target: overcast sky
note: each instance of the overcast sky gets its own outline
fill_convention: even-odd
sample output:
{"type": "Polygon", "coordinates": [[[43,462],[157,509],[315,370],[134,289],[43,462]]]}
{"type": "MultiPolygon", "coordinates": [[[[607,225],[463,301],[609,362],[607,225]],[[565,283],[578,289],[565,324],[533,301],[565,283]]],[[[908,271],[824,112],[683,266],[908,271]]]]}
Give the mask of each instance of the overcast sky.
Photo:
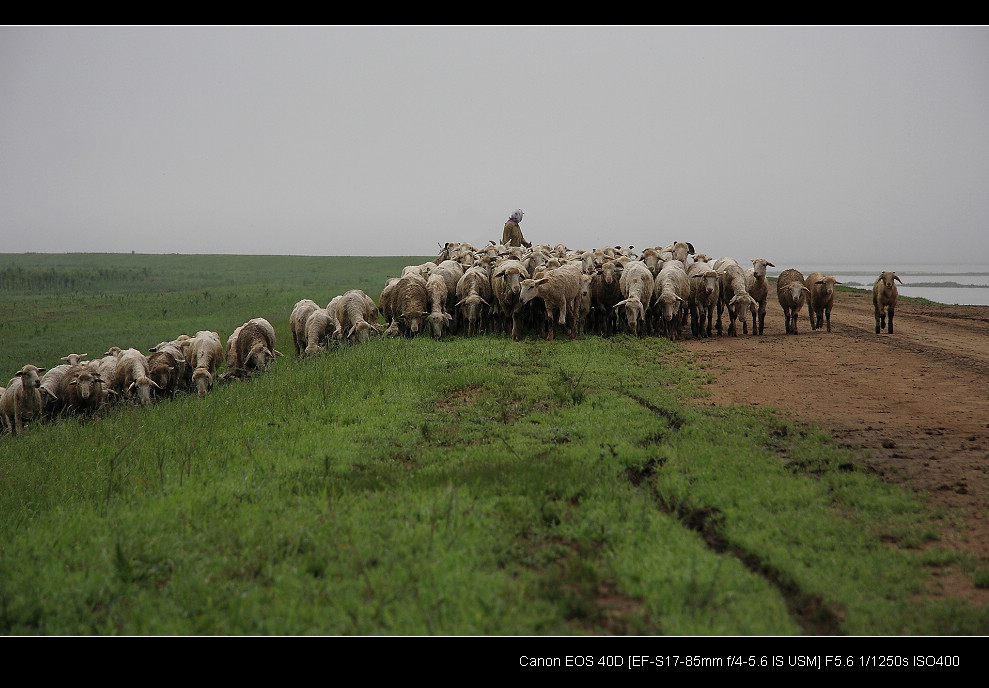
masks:
{"type": "Polygon", "coordinates": [[[526,212],[521,228],[529,241],[589,249],[618,244],[646,248],[684,239],[712,257],[765,258],[777,263],[859,262],[888,264],[989,260],[989,32],[988,27],[86,27],[0,26],[0,251],[433,256],[446,241],[499,242],[504,222],[516,207],[526,212]]]}

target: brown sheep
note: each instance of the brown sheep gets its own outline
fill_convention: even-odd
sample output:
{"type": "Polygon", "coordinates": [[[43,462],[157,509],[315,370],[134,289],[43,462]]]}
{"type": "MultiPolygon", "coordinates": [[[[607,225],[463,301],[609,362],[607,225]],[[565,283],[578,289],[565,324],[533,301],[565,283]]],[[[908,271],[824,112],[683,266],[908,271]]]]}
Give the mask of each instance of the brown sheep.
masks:
{"type": "Polygon", "coordinates": [[[808,287],[807,302],[808,312],[812,330],[820,329],[826,319],[827,332],[831,332],[830,318],[834,300],[834,286],[841,283],[832,276],[826,275],[820,272],[814,272],[807,276],[805,282],[808,287]]]}
{"type": "Polygon", "coordinates": [[[777,292],[778,300],[784,312],[786,334],[798,334],[797,324],[799,313],[803,306],[806,296],[809,292],[802,273],[795,269],[785,269],[777,279],[777,292]]]}
{"type": "Polygon", "coordinates": [[[895,282],[902,282],[894,271],[883,271],[875,281],[873,287],[873,299],[875,315],[875,333],[879,334],[883,328],[887,327],[887,316],[888,318],[888,333],[893,334],[893,318],[898,299],[898,291],[895,282]]]}

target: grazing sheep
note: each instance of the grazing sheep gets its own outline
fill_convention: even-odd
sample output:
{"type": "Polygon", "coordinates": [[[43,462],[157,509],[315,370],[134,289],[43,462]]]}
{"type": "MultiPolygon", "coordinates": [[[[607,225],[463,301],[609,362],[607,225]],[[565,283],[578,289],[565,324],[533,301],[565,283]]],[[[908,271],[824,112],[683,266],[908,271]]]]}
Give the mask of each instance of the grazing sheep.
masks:
{"type": "Polygon", "coordinates": [[[47,369],[28,364],[20,369],[10,381],[0,397],[0,413],[7,431],[12,434],[18,434],[24,432],[24,421],[41,420],[42,406],[40,389],[41,375],[47,369]]]}
{"type": "Polygon", "coordinates": [[[879,334],[883,328],[887,327],[887,317],[888,319],[888,333],[893,334],[893,318],[898,298],[898,291],[895,282],[903,283],[894,271],[883,271],[875,281],[873,287],[873,298],[875,317],[875,333],[879,334]]]}
{"type": "Polygon", "coordinates": [[[694,337],[708,337],[712,335],[714,314],[717,309],[720,293],[720,277],[718,273],[708,262],[695,260],[689,267],[687,273],[691,288],[689,302],[689,306],[691,318],[691,330],[694,337]]]}
{"type": "Polygon", "coordinates": [[[429,314],[428,307],[428,294],[426,288],[426,280],[423,276],[412,271],[407,271],[395,285],[392,294],[392,306],[396,321],[398,322],[400,334],[409,338],[417,336],[424,328],[425,322],[429,314]]]}
{"type": "Polygon", "coordinates": [[[447,310],[447,299],[449,294],[446,281],[443,274],[431,274],[426,281],[427,304],[429,309],[426,323],[433,337],[438,339],[442,337],[444,330],[450,327],[452,316],[447,310]]]}
{"type": "Polygon", "coordinates": [[[486,325],[488,314],[493,297],[491,282],[486,270],[482,265],[474,265],[465,271],[464,275],[458,282],[456,293],[457,302],[456,306],[460,311],[462,320],[465,324],[465,336],[477,335],[486,325]]]}
{"type": "Polygon", "coordinates": [[[571,339],[577,335],[575,326],[576,310],[576,301],[580,293],[582,269],[579,262],[564,264],[557,268],[547,270],[537,279],[526,279],[521,282],[519,300],[523,305],[538,297],[543,300],[545,307],[544,333],[547,340],[554,340],[556,324],[564,327],[571,339]]]}
{"type": "Polygon", "coordinates": [[[78,363],[72,365],[62,378],[59,390],[59,399],[64,409],[69,413],[86,416],[91,416],[100,410],[104,400],[104,380],[87,365],[78,363]]]}
{"type": "Polygon", "coordinates": [[[746,289],[756,304],[757,310],[752,311],[752,335],[762,335],[764,331],[764,326],[769,289],[766,273],[767,266],[775,268],[774,264],[763,258],[750,259],[754,266],[744,272],[746,289]]]}
{"type": "Polygon", "coordinates": [[[246,375],[251,375],[269,370],[276,356],[281,354],[275,349],[275,339],[273,329],[268,321],[262,318],[256,318],[244,323],[236,339],[237,370],[246,375]]]}
{"type": "Polygon", "coordinates": [[[185,353],[191,338],[184,334],[174,340],[157,344],[149,349],[148,359],[150,376],[160,385],[160,389],[173,397],[180,386],[187,387],[190,382],[185,359],[185,353]]]}
{"type": "Polygon", "coordinates": [[[311,356],[325,349],[326,343],[336,330],[338,323],[328,310],[323,308],[319,308],[310,314],[305,323],[305,335],[304,339],[305,347],[303,351],[303,356],[311,356]]]}
{"type": "Polygon", "coordinates": [[[378,307],[374,300],[361,289],[353,289],[344,293],[336,305],[336,319],[338,323],[337,328],[332,336],[336,339],[345,340],[351,343],[366,343],[372,333],[378,333],[380,329],[377,321],[378,315],[378,307]]]}
{"type": "Polygon", "coordinates": [[[136,398],[137,403],[141,405],[149,405],[152,401],[150,388],[158,386],[148,375],[148,361],[146,356],[137,349],[131,348],[118,352],[113,387],[119,396],[132,399],[136,398]]]}
{"type": "Polygon", "coordinates": [[[797,324],[799,313],[803,306],[805,298],[809,292],[802,273],[795,269],[785,269],[777,279],[777,295],[784,312],[786,334],[798,334],[797,324]]]}
{"type": "Polygon", "coordinates": [[[179,389],[180,381],[180,375],[183,375],[186,368],[186,361],[184,357],[177,359],[177,353],[173,350],[150,351],[147,357],[147,375],[155,383],[151,393],[156,397],[163,395],[174,397],[179,389]]]}
{"type": "Polygon", "coordinates": [[[578,296],[575,302],[575,318],[574,327],[576,335],[579,336],[586,334],[587,326],[591,318],[591,314],[593,306],[591,293],[592,275],[583,272],[580,276],[580,287],[578,296]]]}
{"type": "Polygon", "coordinates": [[[491,283],[494,300],[498,303],[499,314],[503,319],[503,329],[510,332],[511,339],[518,341],[521,337],[524,305],[520,300],[522,281],[531,277],[521,260],[509,259],[497,265],[492,272],[491,283]]]}
{"type": "Polygon", "coordinates": [[[385,333],[390,336],[397,336],[399,333],[399,327],[397,319],[397,314],[394,308],[394,299],[395,289],[401,278],[393,277],[387,279],[385,284],[379,296],[378,309],[387,326],[385,333]]]}
{"type": "Polygon", "coordinates": [[[727,306],[729,319],[728,336],[737,336],[737,322],[741,321],[743,333],[747,333],[748,313],[757,311],[757,305],[746,289],[745,276],[743,270],[735,260],[729,257],[724,257],[715,261],[713,266],[720,274],[720,292],[718,306],[717,330],[719,335],[723,334],[722,315],[727,306]]]}
{"type": "Polygon", "coordinates": [[[807,276],[805,283],[808,287],[807,302],[809,318],[813,330],[820,329],[826,318],[827,332],[831,332],[830,317],[834,299],[834,286],[841,283],[831,276],[818,272],[814,272],[807,276]]]}
{"type": "Polygon", "coordinates": [[[690,289],[690,282],[683,263],[678,259],[663,262],[655,279],[651,308],[656,325],[654,329],[661,332],[667,339],[674,340],[678,338],[684,314],[689,305],[690,289]]]}
{"type": "Polygon", "coordinates": [[[312,313],[320,309],[319,305],[314,301],[310,299],[302,299],[296,303],[290,315],[290,328],[293,340],[294,351],[297,358],[302,356],[308,345],[308,339],[306,335],[306,324],[309,317],[312,313]]]}
{"type": "Polygon", "coordinates": [[[223,361],[223,347],[218,333],[211,331],[199,331],[192,339],[187,354],[187,366],[192,369],[191,386],[196,392],[199,397],[204,397],[212,387],[218,369],[223,361]]]}
{"type": "Polygon", "coordinates": [[[222,377],[233,377],[235,378],[239,376],[239,369],[237,351],[237,341],[243,325],[236,327],[227,340],[225,360],[226,370],[222,377]]]}
{"type": "Polygon", "coordinates": [[[449,329],[455,333],[459,331],[459,323],[458,312],[456,308],[451,308],[449,304],[454,304],[457,300],[456,292],[457,284],[464,273],[465,269],[461,264],[454,260],[444,260],[435,267],[431,269],[429,275],[439,275],[443,277],[447,287],[447,293],[445,311],[451,315],[451,319],[449,329]]]}
{"type": "Polygon", "coordinates": [[[624,298],[613,306],[616,310],[621,307],[625,308],[626,320],[629,331],[633,336],[639,336],[643,331],[642,327],[646,322],[646,310],[651,301],[654,288],[654,278],[646,265],[640,261],[633,260],[628,262],[624,267],[619,282],[621,291],[624,298]]]}

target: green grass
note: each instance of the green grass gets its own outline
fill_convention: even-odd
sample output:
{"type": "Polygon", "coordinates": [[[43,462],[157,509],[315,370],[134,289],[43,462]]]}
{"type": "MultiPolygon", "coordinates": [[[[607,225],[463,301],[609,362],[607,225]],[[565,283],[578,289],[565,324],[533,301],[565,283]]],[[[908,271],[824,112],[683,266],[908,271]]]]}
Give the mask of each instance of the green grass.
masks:
{"type": "MultiPolygon", "coordinates": [[[[707,374],[669,340],[620,336],[514,342],[503,336],[405,340],[374,338],[364,345],[332,349],[312,359],[279,358],[270,373],[217,387],[206,397],[182,396],[144,408],[118,407],[93,420],[61,419],[0,440],[0,632],[9,635],[741,635],[981,635],[989,631],[988,612],[956,601],[928,601],[924,594],[931,574],[967,561],[936,538],[947,515],[929,511],[918,498],[858,468],[856,450],[840,448],[816,428],[795,425],[771,409],[715,409],[689,403],[703,395],[707,374]]],[[[397,259],[362,273],[363,258],[340,259],[340,276],[309,285],[311,258],[279,257],[285,276],[265,275],[238,287],[261,300],[216,302],[205,313],[192,307],[204,287],[174,292],[112,292],[120,305],[108,310],[107,331],[93,323],[89,342],[123,345],[132,327],[138,349],[192,329],[226,329],[256,315],[268,316],[286,343],[289,312],[299,297],[325,301],[365,278],[375,298],[385,279],[419,258],[397,259]],[[170,293],[177,319],[151,318],[132,325],[129,314],[170,293]]],[[[4,323],[3,355],[8,369],[36,355],[42,365],[87,347],[55,323],[81,323],[96,294],[62,295],[64,320],[52,319],[46,335],[58,342],[52,352],[37,356],[28,318],[4,323]]],[[[176,284],[187,256],[159,256],[162,283],[176,284]]],[[[39,296],[2,291],[0,309],[17,313],[39,296]]],[[[229,257],[211,257],[218,280],[229,257]]],[[[968,572],[984,584],[986,572],[968,572]]]]}

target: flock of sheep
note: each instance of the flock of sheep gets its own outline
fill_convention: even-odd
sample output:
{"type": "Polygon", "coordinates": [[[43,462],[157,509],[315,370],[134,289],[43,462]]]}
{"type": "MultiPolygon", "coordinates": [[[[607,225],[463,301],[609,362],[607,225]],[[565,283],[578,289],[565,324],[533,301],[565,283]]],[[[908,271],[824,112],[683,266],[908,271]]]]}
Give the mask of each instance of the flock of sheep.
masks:
{"type": "MultiPolygon", "coordinates": [[[[296,357],[311,356],[333,345],[364,343],[374,334],[413,337],[425,332],[438,339],[447,333],[468,336],[505,333],[517,341],[529,333],[551,340],[560,328],[571,338],[589,333],[607,336],[620,332],[680,339],[687,332],[698,338],[724,334],[726,313],[728,336],[737,336],[739,322],[743,334],[763,335],[769,292],[766,268],[776,266],[764,258],[754,258],[747,270],[729,256],[717,259],[695,252],[691,243],[679,242],[634,253],[631,247],[572,251],[564,246],[511,247],[493,243],[480,249],[466,243],[449,242],[433,261],[405,267],[400,276],[388,278],[377,301],[358,288],[335,297],[324,308],[309,298],[294,305],[289,322],[296,357]]],[[[71,354],[50,371],[26,364],[0,392],[0,411],[7,433],[22,433],[25,422],[54,417],[63,413],[90,414],[122,400],[142,404],[183,391],[206,395],[217,379],[248,376],[268,369],[277,355],[274,327],[264,318],[253,318],[236,329],[227,340],[226,353],[217,332],[203,331],[158,344],[146,355],[136,349],[111,348],[100,360],[82,361],[88,354],[71,354]]],[[[797,334],[798,314],[806,305],[812,329],[826,328],[829,333],[836,278],[816,271],[805,277],[798,270],[785,269],[776,280],[777,299],[783,309],[787,334],[797,334]]],[[[895,272],[883,272],[872,287],[877,335],[884,327],[892,334],[897,293],[895,272]]]]}

